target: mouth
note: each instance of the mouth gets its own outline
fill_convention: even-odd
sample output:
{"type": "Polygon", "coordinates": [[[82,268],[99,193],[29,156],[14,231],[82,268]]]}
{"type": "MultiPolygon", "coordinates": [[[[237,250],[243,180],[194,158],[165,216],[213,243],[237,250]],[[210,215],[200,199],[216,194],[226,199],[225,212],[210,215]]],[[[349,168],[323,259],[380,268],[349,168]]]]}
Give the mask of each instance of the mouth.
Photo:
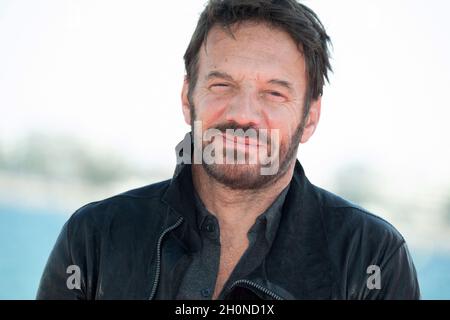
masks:
{"type": "Polygon", "coordinates": [[[260,144],[258,140],[252,137],[244,136],[239,136],[228,134],[223,134],[222,132],[222,136],[223,140],[225,146],[229,145],[232,146],[236,145],[240,146],[249,147],[262,147],[265,145],[260,144]]]}

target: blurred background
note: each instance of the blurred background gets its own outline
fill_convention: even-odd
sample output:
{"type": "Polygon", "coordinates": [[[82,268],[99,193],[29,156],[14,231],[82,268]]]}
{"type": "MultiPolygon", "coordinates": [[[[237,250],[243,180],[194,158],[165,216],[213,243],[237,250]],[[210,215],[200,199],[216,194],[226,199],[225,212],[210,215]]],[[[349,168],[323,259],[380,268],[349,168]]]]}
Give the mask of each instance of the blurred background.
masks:
{"type": "MultiPolygon", "coordinates": [[[[175,164],[174,147],[189,129],[182,118],[180,92],[184,74],[182,58],[205,0],[154,1],[44,0],[0,0],[0,299],[33,299],[46,261],[62,225],[75,210],[86,203],[171,177],[175,164]]],[[[363,206],[392,223],[405,237],[414,259],[424,299],[450,299],[450,155],[448,139],[450,135],[448,87],[450,83],[450,46],[448,38],[450,2],[445,0],[339,0],[302,1],[316,11],[333,40],[333,72],[324,93],[321,122],[313,138],[299,149],[298,156],[312,182],[363,206]]]]}

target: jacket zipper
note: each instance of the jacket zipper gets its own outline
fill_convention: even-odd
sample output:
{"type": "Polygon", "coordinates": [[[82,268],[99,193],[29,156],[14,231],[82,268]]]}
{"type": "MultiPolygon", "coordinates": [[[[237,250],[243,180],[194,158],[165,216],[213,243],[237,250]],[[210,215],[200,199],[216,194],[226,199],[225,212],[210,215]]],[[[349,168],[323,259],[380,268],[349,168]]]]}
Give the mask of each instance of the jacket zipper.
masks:
{"type": "Polygon", "coordinates": [[[183,217],[180,217],[175,224],[165,229],[158,239],[157,248],[156,272],[154,281],[151,294],[149,298],[149,300],[153,300],[154,296],[155,296],[159,280],[160,275],[161,261],[161,247],[162,241],[165,235],[179,226],[183,221],[183,217]]]}
{"type": "Polygon", "coordinates": [[[260,285],[248,280],[237,280],[232,284],[228,290],[228,292],[231,292],[234,287],[240,284],[243,284],[245,288],[246,287],[252,287],[258,290],[267,295],[271,296],[273,299],[278,300],[285,300],[282,297],[270,290],[260,285]]]}

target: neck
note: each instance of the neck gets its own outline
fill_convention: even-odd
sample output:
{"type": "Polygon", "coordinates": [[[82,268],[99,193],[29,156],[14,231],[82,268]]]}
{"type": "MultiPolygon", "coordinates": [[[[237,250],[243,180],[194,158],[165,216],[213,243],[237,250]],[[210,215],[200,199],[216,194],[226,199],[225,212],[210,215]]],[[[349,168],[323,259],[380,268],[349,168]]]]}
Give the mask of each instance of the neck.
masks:
{"type": "Polygon", "coordinates": [[[286,172],[273,183],[266,186],[260,189],[252,190],[238,190],[232,189],[220,183],[206,173],[202,165],[192,165],[192,171],[193,183],[196,190],[208,211],[215,215],[218,219],[221,230],[229,233],[245,235],[254,223],[257,217],[267,209],[290,182],[293,175],[295,164],[295,158],[286,172]]]}

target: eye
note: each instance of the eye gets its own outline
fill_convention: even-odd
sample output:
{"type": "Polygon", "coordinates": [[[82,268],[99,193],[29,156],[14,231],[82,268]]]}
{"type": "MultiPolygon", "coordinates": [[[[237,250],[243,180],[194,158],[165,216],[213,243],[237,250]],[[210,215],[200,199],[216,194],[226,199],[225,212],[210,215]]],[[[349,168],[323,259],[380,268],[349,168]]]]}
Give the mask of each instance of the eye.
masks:
{"type": "Polygon", "coordinates": [[[273,96],[278,97],[282,97],[284,96],[280,93],[276,91],[271,91],[269,93],[273,96]]]}
{"type": "Polygon", "coordinates": [[[285,95],[278,91],[270,90],[268,91],[266,91],[264,95],[265,95],[266,98],[272,101],[279,102],[287,101],[285,95]]]}
{"type": "Polygon", "coordinates": [[[226,87],[230,86],[226,83],[219,83],[211,85],[211,87],[226,87]]]}
{"type": "Polygon", "coordinates": [[[221,93],[221,92],[225,92],[231,89],[231,85],[227,83],[215,83],[211,85],[210,84],[209,88],[212,92],[221,93]]]}

